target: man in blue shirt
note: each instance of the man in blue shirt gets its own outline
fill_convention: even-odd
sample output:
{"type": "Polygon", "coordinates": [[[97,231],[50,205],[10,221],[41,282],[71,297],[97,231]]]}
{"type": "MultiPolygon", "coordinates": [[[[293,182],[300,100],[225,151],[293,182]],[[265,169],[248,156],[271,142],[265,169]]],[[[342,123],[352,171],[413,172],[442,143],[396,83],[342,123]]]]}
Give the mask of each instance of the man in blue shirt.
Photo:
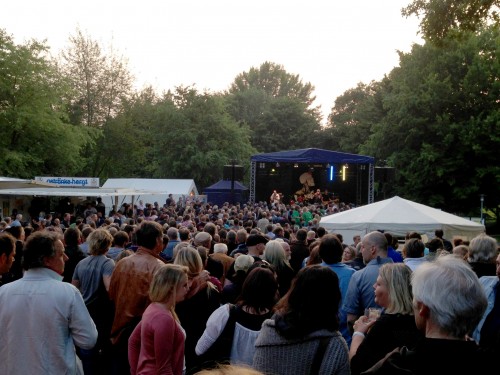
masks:
{"type": "Polygon", "coordinates": [[[364,268],[357,271],[353,274],[350,280],[347,292],[344,299],[342,308],[347,314],[347,319],[350,331],[353,332],[353,324],[360,316],[364,314],[365,309],[369,307],[376,307],[381,308],[375,303],[374,296],[374,290],[373,286],[378,276],[379,268],[386,263],[393,263],[392,259],[388,257],[387,248],[388,244],[385,235],[378,231],[374,231],[365,235],[361,243],[361,252],[363,257],[363,261],[366,265],[364,268]]]}
{"type": "MultiPolygon", "coordinates": [[[[326,266],[336,273],[338,277],[342,300],[343,301],[347,291],[350,280],[355,271],[353,268],[341,262],[343,251],[342,245],[338,238],[333,234],[326,234],[321,239],[319,247],[319,254],[323,262],[321,264],[322,266],[326,266]]],[[[340,314],[340,325],[339,330],[350,347],[351,335],[348,328],[347,321],[347,315],[341,306],[339,310],[340,314]]]]}

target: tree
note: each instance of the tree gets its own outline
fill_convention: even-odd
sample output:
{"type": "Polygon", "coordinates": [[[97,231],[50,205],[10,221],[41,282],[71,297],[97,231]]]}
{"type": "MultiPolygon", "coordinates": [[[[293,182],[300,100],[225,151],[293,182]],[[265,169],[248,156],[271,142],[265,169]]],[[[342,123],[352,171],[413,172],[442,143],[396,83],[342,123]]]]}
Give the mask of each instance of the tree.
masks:
{"type": "Polygon", "coordinates": [[[94,147],[88,147],[83,150],[82,157],[86,162],[86,166],[82,173],[98,177],[106,161],[101,159],[102,155],[100,151],[104,146],[105,141],[103,130],[107,123],[122,110],[122,103],[130,97],[133,78],[128,70],[126,60],[113,54],[107,55],[103,54],[100,45],[89,37],[84,35],[81,30],[77,28],[76,35],[69,37],[70,45],[66,50],[61,52],[60,67],[62,74],[67,77],[73,90],[73,95],[70,99],[71,103],[69,110],[72,123],[102,130],[95,132],[94,147]]]}
{"type": "Polygon", "coordinates": [[[154,165],[153,176],[157,178],[193,178],[199,186],[209,186],[222,177],[223,165],[228,164],[230,160],[247,161],[255,151],[250,144],[248,127],[238,125],[227,113],[225,99],[221,94],[200,93],[193,87],[177,87],[174,93],[168,93],[159,105],[161,109],[157,112],[157,116],[152,124],[154,133],[156,137],[152,151],[156,157],[156,161],[154,165]]]}
{"type": "Polygon", "coordinates": [[[151,87],[146,87],[140,92],[135,94],[124,103],[122,112],[109,121],[103,130],[102,142],[99,149],[99,153],[101,162],[98,174],[103,177],[150,177],[156,163],[152,148],[155,141],[156,133],[152,125],[161,115],[160,111],[165,108],[157,104],[161,101],[151,87]]]}
{"type": "Polygon", "coordinates": [[[286,72],[283,66],[268,62],[264,62],[259,68],[252,68],[247,72],[240,73],[231,85],[226,98],[229,105],[229,113],[238,123],[247,125],[251,130],[251,142],[254,148],[262,152],[268,152],[280,150],[284,148],[305,147],[312,147],[314,138],[320,130],[321,116],[317,107],[310,107],[315,99],[313,95],[314,87],[309,83],[304,84],[298,75],[293,75],[286,72]]]}
{"type": "Polygon", "coordinates": [[[61,53],[61,71],[70,80],[76,96],[72,99],[71,111],[78,124],[90,127],[101,127],[113,116],[121,111],[122,100],[130,96],[133,78],[128,70],[126,60],[113,55],[104,55],[99,44],[88,36],[83,35],[81,30],[77,28],[76,35],[69,37],[70,46],[61,53]]]}
{"type": "Polygon", "coordinates": [[[48,48],[45,44],[33,40],[22,45],[16,45],[5,30],[0,30],[0,146],[2,150],[0,154],[0,174],[32,179],[34,175],[70,175],[80,169],[82,164],[79,154],[84,146],[91,143],[91,131],[67,124],[66,104],[61,98],[68,97],[67,84],[58,73],[55,65],[47,57],[48,48]]]}
{"type": "Polygon", "coordinates": [[[495,27],[488,27],[478,34],[465,32],[461,40],[450,39],[441,47],[431,44],[413,46],[411,53],[400,53],[400,66],[389,73],[390,87],[383,99],[387,114],[373,129],[373,135],[364,147],[372,155],[386,160],[399,171],[398,193],[410,199],[455,212],[467,213],[476,211],[479,194],[487,194],[492,207],[497,207],[500,202],[500,168],[497,155],[500,144],[500,109],[498,105],[500,66],[498,55],[500,47],[500,30],[495,27]]]}
{"type": "Polygon", "coordinates": [[[499,18],[500,0],[413,0],[408,6],[402,9],[402,14],[407,17],[414,15],[421,18],[420,27],[420,31],[425,39],[434,42],[440,42],[444,41],[446,37],[457,31],[470,31],[475,32],[479,30],[484,26],[488,24],[499,25],[499,18]]]}
{"type": "Polygon", "coordinates": [[[362,146],[368,139],[372,133],[372,129],[373,125],[381,120],[385,115],[382,103],[382,83],[373,81],[369,85],[360,83],[354,88],[348,90],[335,100],[335,104],[329,117],[327,126],[323,131],[323,142],[330,145],[330,148],[349,153],[360,153],[362,146]]]}

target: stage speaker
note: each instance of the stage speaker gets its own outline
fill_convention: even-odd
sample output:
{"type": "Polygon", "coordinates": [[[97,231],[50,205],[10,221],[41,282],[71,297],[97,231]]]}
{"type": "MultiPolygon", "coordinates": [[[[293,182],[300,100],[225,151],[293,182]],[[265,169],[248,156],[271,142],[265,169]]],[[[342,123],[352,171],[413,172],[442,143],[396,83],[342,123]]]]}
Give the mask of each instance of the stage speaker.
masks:
{"type": "MultiPolygon", "coordinates": [[[[243,166],[238,165],[234,165],[234,180],[237,181],[242,181],[244,173],[243,166]]],[[[233,166],[231,165],[224,165],[223,170],[223,179],[226,180],[232,180],[233,166]]]]}

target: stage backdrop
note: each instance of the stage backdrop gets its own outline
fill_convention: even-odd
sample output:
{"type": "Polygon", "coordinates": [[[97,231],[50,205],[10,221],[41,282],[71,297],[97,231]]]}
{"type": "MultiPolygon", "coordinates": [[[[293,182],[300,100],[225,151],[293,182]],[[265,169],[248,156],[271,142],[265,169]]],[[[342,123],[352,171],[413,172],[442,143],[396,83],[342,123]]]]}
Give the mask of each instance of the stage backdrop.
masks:
{"type": "Polygon", "coordinates": [[[250,202],[269,201],[270,193],[275,189],[283,194],[285,203],[289,202],[304,187],[300,177],[310,171],[315,185],[310,187],[311,190],[319,188],[324,193],[326,189],[329,194],[333,194],[344,202],[351,202],[359,205],[373,203],[374,191],[374,157],[310,148],[253,155],[251,159],[250,193],[249,198],[250,202]]]}

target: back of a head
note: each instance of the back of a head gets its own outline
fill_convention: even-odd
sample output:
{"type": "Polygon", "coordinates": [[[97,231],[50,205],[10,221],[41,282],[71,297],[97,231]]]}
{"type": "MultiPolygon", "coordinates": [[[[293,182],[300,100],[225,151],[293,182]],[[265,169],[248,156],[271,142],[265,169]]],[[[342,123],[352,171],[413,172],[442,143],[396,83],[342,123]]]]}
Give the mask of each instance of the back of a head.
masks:
{"type": "Polygon", "coordinates": [[[218,243],[214,244],[214,253],[220,253],[227,254],[228,248],[226,244],[224,243],[218,243]]]}
{"type": "Polygon", "coordinates": [[[202,259],[197,249],[191,246],[186,246],[180,248],[175,256],[174,260],[174,264],[185,266],[189,269],[189,273],[190,277],[194,277],[198,275],[203,269],[203,264],[202,259]]]}
{"type": "Polygon", "coordinates": [[[248,231],[247,233],[246,229],[239,229],[236,233],[236,238],[238,243],[245,243],[248,236],[248,231]]]}
{"type": "Polygon", "coordinates": [[[243,284],[241,293],[237,301],[240,304],[252,307],[259,312],[263,312],[266,310],[271,310],[275,303],[278,288],[278,284],[275,273],[274,271],[268,268],[257,267],[250,270],[243,284]]]}
{"type": "Polygon", "coordinates": [[[264,375],[263,373],[245,365],[230,365],[218,364],[215,368],[202,370],[196,373],[198,375],[264,375]]]}
{"type": "Polygon", "coordinates": [[[280,333],[287,337],[301,336],[320,329],[337,330],[339,326],[338,316],[339,304],[341,300],[338,275],[328,267],[324,267],[319,265],[313,265],[301,269],[294,280],[290,289],[286,295],[277,303],[276,310],[286,323],[280,333]]]}
{"type": "Polygon", "coordinates": [[[324,262],[328,264],[333,264],[341,262],[343,253],[343,248],[341,243],[337,235],[331,234],[326,234],[321,238],[319,246],[319,255],[324,262]]]}
{"type": "Polygon", "coordinates": [[[227,243],[235,243],[236,241],[236,232],[234,230],[230,230],[227,232],[226,239],[227,243]]]}
{"type": "Polygon", "coordinates": [[[199,246],[210,247],[212,239],[212,236],[207,232],[202,231],[197,233],[194,238],[194,242],[195,246],[199,246]]]}
{"type": "Polygon", "coordinates": [[[422,236],[417,232],[409,232],[408,234],[407,232],[406,239],[408,240],[414,238],[422,240],[422,236]]]}
{"type": "Polygon", "coordinates": [[[113,236],[114,242],[114,243],[116,246],[123,247],[129,242],[129,235],[124,231],[119,231],[113,236]]]}
{"type": "Polygon", "coordinates": [[[2,232],[1,234],[0,232],[0,256],[5,253],[7,257],[14,251],[16,239],[10,233],[6,232],[2,232]]]}
{"type": "Polygon", "coordinates": [[[469,250],[468,246],[464,245],[457,245],[459,246],[455,246],[452,250],[452,254],[462,259],[467,260],[469,255],[469,250]]]}
{"type": "Polygon", "coordinates": [[[58,232],[42,231],[37,231],[39,232],[32,233],[25,243],[23,251],[23,269],[26,270],[44,267],[44,258],[53,257],[56,253],[55,244],[61,237],[58,232]]]}
{"type": "MultiPolygon", "coordinates": [[[[81,235],[85,240],[95,229],[89,226],[87,226],[81,230],[81,235]]],[[[64,232],[66,233],[68,229],[71,229],[69,228],[64,232]]]]}
{"type": "Polygon", "coordinates": [[[215,224],[211,222],[207,222],[203,228],[203,231],[209,233],[212,237],[216,234],[217,230],[217,228],[215,224]]]}
{"type": "Polygon", "coordinates": [[[297,231],[296,236],[297,241],[302,241],[302,242],[306,241],[307,237],[307,230],[301,228],[297,231]]]}
{"type": "Polygon", "coordinates": [[[255,261],[255,260],[252,256],[244,254],[238,256],[235,260],[234,265],[235,272],[242,272],[246,273],[255,261]]]}
{"type": "Polygon", "coordinates": [[[322,238],[326,233],[326,229],[325,228],[320,226],[321,227],[318,227],[316,232],[318,237],[318,238],[322,238]]]}
{"type": "Polygon", "coordinates": [[[105,229],[97,229],[91,233],[88,238],[89,248],[89,253],[92,255],[100,255],[104,254],[108,251],[112,244],[113,240],[113,236],[105,229]]]}
{"type": "Polygon", "coordinates": [[[498,254],[498,245],[496,239],[485,234],[481,234],[471,239],[469,246],[469,262],[479,262],[494,263],[498,254]]]}
{"type": "Polygon", "coordinates": [[[181,227],[179,230],[179,240],[182,241],[188,241],[190,238],[190,230],[185,227],[181,227]]]}
{"type": "Polygon", "coordinates": [[[388,247],[388,243],[386,238],[384,234],[378,231],[374,231],[369,233],[363,238],[363,243],[367,243],[371,245],[376,247],[378,256],[379,255],[385,256],[387,255],[388,247]]]}
{"type": "Polygon", "coordinates": [[[443,238],[444,233],[442,229],[436,229],[435,232],[434,231],[436,237],[439,238],[443,238]]]}
{"type": "MultiPolygon", "coordinates": [[[[78,228],[74,227],[68,227],[64,232],[64,239],[65,245],[70,247],[74,247],[78,246],[82,234],[78,228]]],[[[92,233],[93,229],[89,227],[88,228],[90,228],[89,234],[92,233]]],[[[84,228],[84,230],[87,229],[87,228],[84,228]]]]}
{"type": "Polygon", "coordinates": [[[6,227],[5,232],[9,233],[15,238],[19,241],[24,233],[24,227],[20,226],[11,226],[7,228],[6,227]]]}
{"type": "Polygon", "coordinates": [[[137,245],[151,250],[155,248],[158,238],[163,239],[163,230],[162,226],[158,223],[153,221],[145,221],[140,224],[135,233],[137,240],[137,245]]]}
{"type": "Polygon", "coordinates": [[[435,253],[440,249],[444,249],[444,245],[443,241],[439,238],[435,238],[428,242],[427,247],[431,253],[435,253]]]}
{"type": "Polygon", "coordinates": [[[281,269],[285,265],[286,261],[286,254],[281,242],[276,240],[272,240],[265,244],[264,259],[272,265],[277,269],[281,269]]]}
{"type": "Polygon", "coordinates": [[[404,251],[406,258],[419,258],[424,256],[425,246],[421,240],[416,238],[412,238],[406,243],[404,247],[404,251]]]}
{"type": "Polygon", "coordinates": [[[169,239],[170,240],[177,240],[178,238],[178,234],[179,232],[177,228],[175,227],[169,227],[167,230],[167,236],[169,239]]]}
{"type": "Polygon", "coordinates": [[[415,301],[423,303],[429,310],[429,319],[444,333],[455,338],[462,339],[474,329],[481,319],[487,306],[487,301],[485,293],[477,277],[468,264],[461,259],[451,255],[444,255],[431,262],[426,262],[419,266],[412,274],[412,290],[415,301]]]}

